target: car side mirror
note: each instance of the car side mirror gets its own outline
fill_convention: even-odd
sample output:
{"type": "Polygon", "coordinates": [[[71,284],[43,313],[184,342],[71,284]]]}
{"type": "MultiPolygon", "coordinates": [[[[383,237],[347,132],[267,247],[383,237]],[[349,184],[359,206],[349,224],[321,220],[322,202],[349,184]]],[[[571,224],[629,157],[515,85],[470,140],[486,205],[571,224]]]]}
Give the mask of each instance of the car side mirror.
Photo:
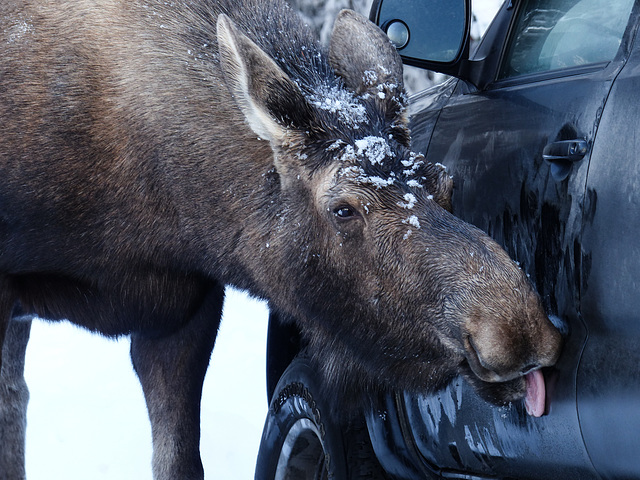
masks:
{"type": "Polygon", "coordinates": [[[398,50],[405,64],[411,65],[463,78],[468,64],[471,12],[471,0],[374,0],[370,13],[370,20],[375,23],[387,34],[398,50]]]}

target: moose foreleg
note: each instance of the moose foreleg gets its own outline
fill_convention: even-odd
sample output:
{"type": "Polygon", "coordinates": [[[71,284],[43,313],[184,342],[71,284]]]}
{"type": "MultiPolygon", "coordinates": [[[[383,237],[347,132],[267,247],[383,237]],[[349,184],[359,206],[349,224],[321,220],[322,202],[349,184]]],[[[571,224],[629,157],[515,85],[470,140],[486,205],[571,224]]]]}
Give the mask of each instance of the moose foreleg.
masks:
{"type": "Polygon", "coordinates": [[[28,388],[24,379],[24,368],[25,354],[31,327],[31,316],[25,316],[8,322],[2,350],[2,365],[0,369],[0,480],[19,480],[25,478],[25,445],[26,413],[29,396],[28,388]]]}
{"type": "Polygon", "coordinates": [[[166,337],[132,336],[131,354],[134,367],[140,379],[144,392],[152,428],[153,446],[153,474],[155,480],[199,480],[204,478],[199,448],[200,436],[200,406],[203,383],[219,325],[225,288],[216,285],[210,291],[202,306],[189,323],[180,330],[166,337]]]}

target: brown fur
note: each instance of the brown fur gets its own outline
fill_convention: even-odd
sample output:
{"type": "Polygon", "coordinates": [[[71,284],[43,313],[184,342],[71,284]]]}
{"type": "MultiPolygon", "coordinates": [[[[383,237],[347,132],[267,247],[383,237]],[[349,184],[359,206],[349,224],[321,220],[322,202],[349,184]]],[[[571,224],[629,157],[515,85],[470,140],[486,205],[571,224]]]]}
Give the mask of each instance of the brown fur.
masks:
{"type": "MultiPolygon", "coordinates": [[[[520,397],[523,391],[522,370],[555,363],[561,339],[544,315],[538,297],[523,274],[493,240],[450,214],[451,181],[444,171],[410,152],[400,58],[384,35],[360,16],[346,10],[338,17],[328,56],[293,14],[281,2],[241,1],[77,0],[73,1],[5,0],[0,8],[0,342],[15,305],[45,318],[68,320],[106,335],[132,334],[132,361],[143,385],[153,429],[155,479],[203,478],[198,450],[200,390],[219,321],[225,284],[245,289],[297,321],[328,381],[342,396],[378,388],[435,389],[460,372],[497,402],[520,397]],[[363,140],[387,148],[380,157],[362,145],[363,140]],[[338,109],[325,102],[342,99],[338,109]]],[[[0,465],[6,472],[17,465],[0,465]]]]}

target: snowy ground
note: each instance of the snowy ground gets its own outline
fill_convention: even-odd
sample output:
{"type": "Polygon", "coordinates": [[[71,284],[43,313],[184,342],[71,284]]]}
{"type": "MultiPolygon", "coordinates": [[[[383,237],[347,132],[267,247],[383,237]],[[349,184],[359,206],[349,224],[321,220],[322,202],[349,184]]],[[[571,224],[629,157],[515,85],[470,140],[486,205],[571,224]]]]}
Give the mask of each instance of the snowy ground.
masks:
{"type": "MultiPolygon", "coordinates": [[[[151,480],[151,433],[141,388],[130,364],[128,339],[113,341],[83,331],[66,322],[51,324],[39,321],[34,323],[27,353],[26,375],[31,394],[28,416],[27,457],[27,473],[29,480],[73,479],[92,480],[151,480]]],[[[249,298],[241,292],[228,290],[222,324],[205,383],[202,404],[202,434],[201,451],[208,478],[241,480],[253,478],[254,465],[267,408],[264,364],[268,313],[265,304],[249,298]]]]}
{"type": "MultiPolygon", "coordinates": [[[[130,365],[127,339],[113,342],[80,330],[66,323],[48,324],[42,321],[34,323],[27,356],[26,374],[31,393],[28,415],[27,472],[29,480],[61,479],[72,480],[151,480],[150,465],[151,451],[150,430],[141,389],[130,365]]],[[[265,304],[251,299],[239,292],[231,290],[228,295],[222,324],[205,384],[202,405],[202,437],[201,450],[207,478],[246,480],[253,478],[253,470],[264,418],[267,410],[264,361],[266,340],[267,312],[265,304]]],[[[474,10],[482,27],[486,27],[502,0],[475,0],[474,10]]]]}

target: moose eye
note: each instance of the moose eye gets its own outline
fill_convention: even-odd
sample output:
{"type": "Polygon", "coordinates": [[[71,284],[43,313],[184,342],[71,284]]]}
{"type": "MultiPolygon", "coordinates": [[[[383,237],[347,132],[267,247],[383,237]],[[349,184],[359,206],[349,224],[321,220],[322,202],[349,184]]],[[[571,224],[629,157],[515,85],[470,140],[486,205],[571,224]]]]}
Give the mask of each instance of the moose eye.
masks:
{"type": "Polygon", "coordinates": [[[349,219],[354,218],[358,215],[358,212],[353,208],[349,206],[344,205],[336,208],[332,211],[335,217],[341,220],[345,220],[349,219]]]}

